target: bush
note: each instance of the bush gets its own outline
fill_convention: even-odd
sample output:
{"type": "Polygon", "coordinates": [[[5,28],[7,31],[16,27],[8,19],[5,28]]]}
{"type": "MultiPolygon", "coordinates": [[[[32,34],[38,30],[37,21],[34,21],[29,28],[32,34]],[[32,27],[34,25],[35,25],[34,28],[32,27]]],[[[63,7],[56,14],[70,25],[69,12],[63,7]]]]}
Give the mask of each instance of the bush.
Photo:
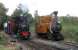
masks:
{"type": "Polygon", "coordinates": [[[0,32],[0,44],[4,45],[5,43],[6,45],[7,40],[5,36],[4,37],[4,33],[0,32]]]}

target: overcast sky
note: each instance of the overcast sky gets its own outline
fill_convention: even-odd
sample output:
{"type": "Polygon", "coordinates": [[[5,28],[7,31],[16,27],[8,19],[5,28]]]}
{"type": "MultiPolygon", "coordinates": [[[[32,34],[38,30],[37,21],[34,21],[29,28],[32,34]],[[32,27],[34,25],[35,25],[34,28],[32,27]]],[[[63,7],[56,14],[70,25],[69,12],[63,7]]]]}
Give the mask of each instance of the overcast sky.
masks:
{"type": "Polygon", "coordinates": [[[78,16],[78,5],[77,7],[78,3],[78,0],[0,0],[3,4],[4,3],[7,8],[9,8],[9,10],[7,14],[10,15],[12,14],[15,9],[18,5],[20,3],[21,3],[25,6],[24,7],[29,9],[31,14],[34,15],[34,11],[37,10],[38,10],[40,16],[41,15],[47,15],[56,10],[58,10],[59,13],[58,14],[59,16],[63,16],[61,15],[65,16],[66,14],[70,14],[72,16],[78,16]]]}

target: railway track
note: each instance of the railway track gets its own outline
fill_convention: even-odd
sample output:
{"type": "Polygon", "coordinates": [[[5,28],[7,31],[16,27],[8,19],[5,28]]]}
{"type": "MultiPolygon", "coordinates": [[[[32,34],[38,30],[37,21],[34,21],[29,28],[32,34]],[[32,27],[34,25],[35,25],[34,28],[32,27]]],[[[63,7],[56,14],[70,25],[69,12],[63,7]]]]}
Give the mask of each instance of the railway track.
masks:
{"type": "MultiPolygon", "coordinates": [[[[68,42],[56,42],[42,39],[36,38],[32,38],[34,39],[24,41],[20,41],[18,40],[21,45],[22,43],[22,47],[23,45],[25,49],[24,50],[78,50],[78,45],[74,43],[68,42]],[[27,48],[28,48],[29,49],[27,49],[27,48]]],[[[9,36],[8,38],[13,39],[13,38],[9,36]]]]}
{"type": "Polygon", "coordinates": [[[78,50],[78,45],[74,43],[68,42],[57,42],[49,41],[41,39],[33,39],[29,40],[21,41],[18,42],[22,44],[22,47],[23,45],[25,49],[29,50],[78,50]],[[27,48],[25,48],[25,47],[26,47],[27,48]]]}
{"type": "Polygon", "coordinates": [[[33,41],[25,41],[27,42],[23,41],[25,42],[21,42],[25,47],[26,45],[32,49],[30,50],[65,50],[60,48],[59,48],[47,45],[41,43],[37,43],[33,41]]]}
{"type": "Polygon", "coordinates": [[[25,41],[21,41],[19,42],[25,46],[27,46],[31,48],[31,50],[78,50],[78,48],[77,44],[69,42],[58,42],[48,41],[41,39],[32,39],[34,40],[25,41]]]}
{"type": "Polygon", "coordinates": [[[41,39],[37,39],[32,41],[35,41],[33,42],[39,43],[46,44],[44,45],[50,46],[56,48],[58,48],[60,50],[78,50],[78,45],[76,43],[68,42],[60,41],[62,42],[57,41],[59,42],[51,41],[49,41],[41,39]]]}

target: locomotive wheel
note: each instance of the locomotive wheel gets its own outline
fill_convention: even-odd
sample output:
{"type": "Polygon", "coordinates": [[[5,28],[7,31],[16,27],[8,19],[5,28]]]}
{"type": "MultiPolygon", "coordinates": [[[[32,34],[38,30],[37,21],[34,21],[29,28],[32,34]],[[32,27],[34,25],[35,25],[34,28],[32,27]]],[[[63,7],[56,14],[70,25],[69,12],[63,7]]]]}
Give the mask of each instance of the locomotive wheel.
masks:
{"type": "Polygon", "coordinates": [[[47,35],[48,40],[52,40],[52,33],[49,32],[47,35]]]}
{"type": "Polygon", "coordinates": [[[47,34],[49,33],[37,33],[37,38],[47,39],[47,34]]]}
{"type": "Polygon", "coordinates": [[[57,37],[58,40],[64,40],[64,38],[62,34],[60,32],[57,37]]]}
{"type": "Polygon", "coordinates": [[[17,39],[22,40],[28,40],[30,37],[31,36],[23,37],[21,36],[17,39]]]}
{"type": "Polygon", "coordinates": [[[51,35],[53,36],[52,37],[53,41],[59,41],[64,40],[64,38],[62,34],[60,33],[55,33],[51,35]]]}

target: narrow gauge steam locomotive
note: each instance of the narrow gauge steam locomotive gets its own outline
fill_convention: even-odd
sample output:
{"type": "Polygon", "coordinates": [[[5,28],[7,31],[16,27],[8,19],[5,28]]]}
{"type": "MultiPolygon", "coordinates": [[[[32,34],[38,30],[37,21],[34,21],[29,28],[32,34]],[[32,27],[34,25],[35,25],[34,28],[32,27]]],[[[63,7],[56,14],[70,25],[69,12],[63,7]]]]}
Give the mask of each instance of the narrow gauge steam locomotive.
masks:
{"type": "Polygon", "coordinates": [[[38,37],[46,38],[50,40],[54,40],[54,41],[60,41],[60,40],[64,40],[64,38],[63,35],[61,34],[62,26],[61,26],[61,23],[59,22],[57,14],[58,14],[58,11],[54,11],[52,14],[52,15],[40,16],[37,14],[35,15],[37,17],[37,21],[36,21],[36,27],[35,27],[36,28],[36,33],[38,35],[38,37]],[[53,16],[53,15],[55,15],[53,16]]]}
{"type": "Polygon", "coordinates": [[[13,19],[12,17],[9,21],[8,19],[9,23],[8,21],[8,26],[7,30],[9,30],[7,32],[13,36],[14,35],[16,35],[17,38],[24,39],[29,39],[30,35],[29,28],[29,24],[27,20],[27,17],[23,16],[18,16],[13,19]],[[13,21],[12,22],[12,20],[13,20],[13,21]],[[13,25],[14,25],[14,26],[13,27],[13,25]]]}

